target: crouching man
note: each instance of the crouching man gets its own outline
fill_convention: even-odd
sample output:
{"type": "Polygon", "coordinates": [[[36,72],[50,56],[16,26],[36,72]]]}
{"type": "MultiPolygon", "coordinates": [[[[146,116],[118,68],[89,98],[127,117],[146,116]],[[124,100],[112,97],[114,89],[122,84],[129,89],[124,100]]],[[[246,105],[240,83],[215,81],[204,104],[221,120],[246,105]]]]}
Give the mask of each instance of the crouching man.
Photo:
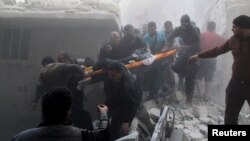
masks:
{"type": "Polygon", "coordinates": [[[107,116],[108,108],[104,105],[98,105],[98,109],[101,115],[101,119],[99,129],[95,131],[90,131],[71,126],[69,123],[70,114],[71,114],[72,95],[71,91],[64,87],[53,87],[45,93],[42,99],[42,110],[43,122],[36,128],[30,129],[22,132],[13,137],[11,141],[48,141],[52,140],[55,141],[59,140],[70,141],[109,141],[109,135],[106,129],[108,124],[108,120],[107,116]]]}

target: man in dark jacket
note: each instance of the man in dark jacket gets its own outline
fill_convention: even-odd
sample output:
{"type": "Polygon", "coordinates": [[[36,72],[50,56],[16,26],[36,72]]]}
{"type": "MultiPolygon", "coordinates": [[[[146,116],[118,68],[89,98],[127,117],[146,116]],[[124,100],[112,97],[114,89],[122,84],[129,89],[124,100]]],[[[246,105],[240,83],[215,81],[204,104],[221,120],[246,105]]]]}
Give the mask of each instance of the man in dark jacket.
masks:
{"type": "Polygon", "coordinates": [[[121,58],[125,58],[132,55],[134,51],[138,49],[145,48],[144,42],[143,42],[142,38],[139,38],[141,37],[135,35],[134,31],[134,27],[133,26],[128,24],[128,25],[125,26],[123,31],[124,35],[124,36],[121,40],[121,50],[122,48],[121,58]]]}
{"type": "Polygon", "coordinates": [[[175,72],[176,72],[185,79],[185,93],[187,98],[186,102],[188,106],[192,105],[193,94],[194,90],[195,78],[197,67],[195,64],[191,65],[188,65],[188,61],[189,57],[195,54],[199,51],[200,41],[199,34],[197,31],[196,27],[192,26],[191,24],[190,17],[187,15],[183,15],[181,18],[181,26],[176,28],[170,36],[168,37],[167,46],[172,46],[174,41],[174,38],[179,37],[181,38],[183,42],[182,46],[178,48],[178,54],[179,56],[176,61],[174,66],[172,67],[175,72]]]}
{"type": "MultiPolygon", "coordinates": [[[[39,100],[43,94],[44,92],[42,85],[41,86],[40,81],[38,85],[37,85],[35,94],[34,98],[32,102],[33,109],[34,109],[36,108],[39,101],[39,100]]],[[[55,63],[54,59],[52,57],[48,56],[47,56],[43,58],[41,64],[43,68],[47,66],[49,64],[55,63]]]]}
{"type": "Polygon", "coordinates": [[[226,92],[226,99],[225,120],[225,124],[237,124],[238,120],[238,116],[241,109],[246,99],[249,105],[250,103],[250,67],[249,63],[250,57],[250,16],[242,15],[234,19],[232,31],[233,31],[234,35],[229,39],[221,46],[216,47],[192,56],[189,61],[191,63],[195,62],[199,58],[212,58],[225,53],[231,51],[234,59],[232,70],[232,77],[227,87],[226,92]]]}
{"type": "Polygon", "coordinates": [[[48,65],[41,69],[40,75],[39,77],[43,92],[42,93],[54,86],[63,86],[69,88],[72,92],[72,116],[73,124],[77,127],[91,130],[92,128],[93,130],[92,122],[91,118],[88,112],[86,112],[83,108],[83,101],[84,95],[81,91],[77,90],[78,81],[82,80],[83,76],[83,72],[82,68],[78,65],[74,64],[56,63],[51,63],[53,64],[48,64],[48,65]]]}
{"type": "Polygon", "coordinates": [[[64,87],[54,87],[49,90],[45,94],[42,99],[42,108],[43,122],[36,128],[30,129],[22,132],[13,137],[11,141],[52,141],[50,140],[57,141],[62,141],[60,140],[69,141],[109,141],[109,135],[106,129],[108,122],[107,114],[108,108],[104,105],[98,105],[98,109],[101,115],[101,120],[98,131],[90,131],[74,127],[68,124],[68,121],[71,113],[72,95],[71,91],[64,87]]]}
{"type": "Polygon", "coordinates": [[[112,62],[108,64],[107,69],[108,74],[108,78],[104,84],[104,89],[106,96],[106,104],[109,108],[110,110],[109,115],[112,119],[110,129],[111,134],[112,132],[112,139],[116,139],[124,135],[128,134],[130,125],[137,112],[137,109],[140,103],[142,93],[140,88],[136,83],[135,79],[130,75],[128,71],[123,64],[120,63],[116,61],[112,61],[112,62]]]}
{"type": "Polygon", "coordinates": [[[116,60],[121,59],[121,51],[120,42],[121,38],[119,33],[114,31],[112,32],[111,33],[110,38],[110,42],[104,45],[100,50],[99,57],[99,61],[103,61],[105,59],[109,59],[116,60]]]}

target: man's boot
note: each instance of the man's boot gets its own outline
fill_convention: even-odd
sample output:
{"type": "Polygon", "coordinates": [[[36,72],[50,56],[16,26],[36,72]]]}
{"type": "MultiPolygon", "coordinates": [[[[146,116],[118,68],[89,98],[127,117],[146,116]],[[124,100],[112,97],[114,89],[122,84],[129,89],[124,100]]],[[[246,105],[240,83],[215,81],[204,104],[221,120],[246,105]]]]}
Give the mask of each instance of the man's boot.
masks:
{"type": "Polygon", "coordinates": [[[193,105],[193,95],[189,94],[188,96],[187,94],[186,103],[186,104],[188,107],[192,107],[193,105]]]}

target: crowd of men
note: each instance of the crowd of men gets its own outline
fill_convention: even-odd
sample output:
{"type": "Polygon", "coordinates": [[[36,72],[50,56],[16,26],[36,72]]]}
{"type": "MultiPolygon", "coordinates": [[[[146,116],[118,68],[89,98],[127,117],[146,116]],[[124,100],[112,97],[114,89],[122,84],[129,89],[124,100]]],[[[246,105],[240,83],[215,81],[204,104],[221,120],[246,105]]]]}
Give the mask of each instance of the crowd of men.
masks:
{"type": "Polygon", "coordinates": [[[131,25],[126,25],[121,31],[113,31],[110,35],[110,42],[104,45],[100,50],[97,63],[88,58],[83,62],[80,60],[74,60],[66,53],[62,53],[58,56],[57,61],[50,57],[45,57],[42,62],[42,67],[39,78],[39,83],[33,102],[34,108],[42,96],[42,123],[36,128],[22,132],[15,136],[12,141],[14,141],[62,139],[73,141],[88,140],[114,140],[128,134],[131,122],[138,112],[142,100],[143,92],[148,92],[147,100],[161,98],[174,101],[176,91],[182,91],[186,96],[186,106],[192,106],[195,86],[197,86],[198,95],[203,101],[208,101],[211,94],[214,73],[216,66],[216,59],[201,60],[195,64],[198,58],[213,58],[221,54],[231,51],[234,57],[233,72],[232,78],[227,88],[226,103],[225,124],[237,124],[238,116],[244,102],[246,99],[250,104],[250,65],[248,64],[250,53],[250,17],[243,15],[236,18],[233,22],[233,36],[225,42],[223,37],[215,33],[216,27],[215,22],[211,21],[207,23],[207,32],[201,33],[199,28],[193,23],[188,15],[183,15],[180,20],[181,26],[174,28],[172,22],[168,21],[164,22],[164,31],[157,30],[156,22],[149,22],[142,32],[131,25]],[[104,85],[105,100],[103,104],[97,105],[101,115],[100,125],[98,131],[94,131],[90,114],[84,110],[83,103],[84,92],[78,89],[77,90],[78,82],[85,77],[84,68],[92,66],[94,68],[103,69],[107,72],[103,79],[104,85]],[[149,52],[153,55],[170,50],[177,49],[176,55],[170,57],[158,66],[146,72],[139,72],[135,74],[131,74],[124,64],[130,63],[126,58],[133,57],[136,50],[142,50],[149,52]],[[205,82],[205,92],[201,92],[201,87],[200,85],[203,78],[205,82]],[[178,83],[176,87],[175,73],[178,78],[178,83]]]}

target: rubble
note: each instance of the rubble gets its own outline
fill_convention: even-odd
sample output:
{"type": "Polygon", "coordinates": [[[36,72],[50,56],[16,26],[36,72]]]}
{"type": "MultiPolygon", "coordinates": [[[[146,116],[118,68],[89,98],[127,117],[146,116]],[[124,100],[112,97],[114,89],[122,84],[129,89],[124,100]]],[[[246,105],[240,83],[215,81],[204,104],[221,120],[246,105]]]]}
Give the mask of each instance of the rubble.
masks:
{"type": "Polygon", "coordinates": [[[202,105],[200,104],[198,105],[194,104],[194,106],[190,108],[186,109],[175,109],[176,116],[175,129],[173,132],[173,136],[182,136],[175,140],[174,137],[173,138],[172,136],[170,141],[203,141],[207,140],[208,132],[208,125],[215,125],[224,123],[223,117],[224,115],[222,107],[213,105],[209,105],[204,103],[202,105]]]}
{"type": "MultiPolygon", "coordinates": [[[[137,121],[143,121],[145,126],[142,126],[142,124],[138,124],[144,129],[139,131],[139,136],[144,140],[149,141],[150,136],[149,133],[152,134],[153,132],[155,136],[151,135],[151,141],[159,140],[164,136],[166,137],[166,141],[208,141],[208,125],[215,125],[224,124],[224,111],[223,107],[215,104],[207,103],[196,103],[194,102],[193,106],[185,109],[180,107],[181,106],[177,106],[173,109],[174,111],[174,129],[168,128],[168,126],[162,127],[167,123],[160,119],[165,115],[161,114],[161,110],[164,105],[158,104],[155,100],[150,100],[143,104],[146,109],[146,115],[144,115],[137,121]],[[147,135],[142,134],[142,130],[147,129],[148,133],[147,135]],[[171,135],[167,137],[166,135],[167,131],[171,133],[171,135]],[[145,119],[149,120],[147,123],[145,119]],[[161,125],[161,129],[160,126],[158,126],[161,125]]],[[[241,116],[238,120],[242,120],[241,116]]],[[[169,104],[164,104],[167,105],[169,104]]]]}
{"type": "Polygon", "coordinates": [[[208,112],[206,107],[204,106],[194,106],[193,111],[195,117],[200,119],[201,118],[206,118],[208,116],[208,112]]]}
{"type": "Polygon", "coordinates": [[[189,112],[186,110],[181,110],[180,113],[182,116],[182,120],[190,120],[194,119],[194,118],[193,114],[189,112]]]}
{"type": "Polygon", "coordinates": [[[200,118],[200,124],[208,124],[208,123],[210,119],[207,117],[203,118],[200,118]]]}
{"type": "Polygon", "coordinates": [[[200,125],[199,128],[201,133],[205,136],[207,136],[208,132],[208,127],[204,125],[200,125]]]}
{"type": "Polygon", "coordinates": [[[160,116],[160,110],[156,108],[151,108],[149,111],[151,115],[155,116],[159,118],[160,116]]]}
{"type": "Polygon", "coordinates": [[[199,132],[191,132],[190,135],[191,141],[202,141],[202,140],[204,136],[199,132]]]}
{"type": "Polygon", "coordinates": [[[183,141],[184,131],[182,129],[178,129],[173,131],[171,136],[169,140],[170,141],[183,141]]]}

